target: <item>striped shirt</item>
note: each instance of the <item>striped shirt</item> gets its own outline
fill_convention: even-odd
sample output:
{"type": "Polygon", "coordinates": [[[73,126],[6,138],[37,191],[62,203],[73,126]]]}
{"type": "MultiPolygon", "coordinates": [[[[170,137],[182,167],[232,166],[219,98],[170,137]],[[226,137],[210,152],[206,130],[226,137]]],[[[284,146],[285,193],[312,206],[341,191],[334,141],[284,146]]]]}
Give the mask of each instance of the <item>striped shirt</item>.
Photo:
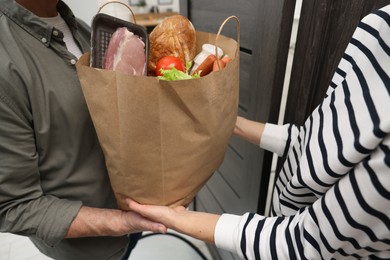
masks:
{"type": "Polygon", "coordinates": [[[302,127],[291,125],[278,126],[266,123],[260,146],[281,156],[286,156],[286,160],[275,184],[271,218],[250,213],[240,216],[223,214],[217,224],[215,232],[215,240],[218,247],[234,252],[244,259],[390,259],[390,69],[390,5],[365,17],[358,26],[333,78],[324,100],[313,112],[302,127]]]}

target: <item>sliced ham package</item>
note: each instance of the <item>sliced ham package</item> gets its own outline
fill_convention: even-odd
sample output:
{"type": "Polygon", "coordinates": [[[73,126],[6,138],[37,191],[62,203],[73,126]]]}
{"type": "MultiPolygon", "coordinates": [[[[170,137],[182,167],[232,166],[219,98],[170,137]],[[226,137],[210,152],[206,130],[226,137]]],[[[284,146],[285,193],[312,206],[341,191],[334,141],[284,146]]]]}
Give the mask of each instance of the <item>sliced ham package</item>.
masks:
{"type": "Polygon", "coordinates": [[[145,45],[142,41],[138,36],[131,32],[125,27],[119,27],[113,34],[110,41],[104,57],[104,63],[103,68],[118,71],[132,75],[139,76],[144,74],[146,68],[146,64],[145,45]]]}
{"type": "Polygon", "coordinates": [[[91,67],[118,71],[130,75],[146,75],[147,71],[149,48],[149,38],[145,28],[139,25],[119,19],[115,17],[102,13],[98,13],[94,18],[92,24],[91,51],[91,59],[90,61],[91,67]]]}

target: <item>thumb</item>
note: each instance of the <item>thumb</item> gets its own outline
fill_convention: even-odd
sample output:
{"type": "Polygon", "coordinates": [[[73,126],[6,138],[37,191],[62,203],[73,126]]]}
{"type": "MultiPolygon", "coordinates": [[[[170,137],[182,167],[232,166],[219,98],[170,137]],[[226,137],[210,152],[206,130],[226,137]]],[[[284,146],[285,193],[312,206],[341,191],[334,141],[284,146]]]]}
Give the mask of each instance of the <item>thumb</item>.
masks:
{"type": "Polygon", "coordinates": [[[131,233],[139,232],[144,231],[150,231],[156,233],[166,233],[168,228],[164,225],[160,223],[152,221],[134,212],[129,211],[131,212],[126,212],[126,221],[128,224],[131,233]]]}

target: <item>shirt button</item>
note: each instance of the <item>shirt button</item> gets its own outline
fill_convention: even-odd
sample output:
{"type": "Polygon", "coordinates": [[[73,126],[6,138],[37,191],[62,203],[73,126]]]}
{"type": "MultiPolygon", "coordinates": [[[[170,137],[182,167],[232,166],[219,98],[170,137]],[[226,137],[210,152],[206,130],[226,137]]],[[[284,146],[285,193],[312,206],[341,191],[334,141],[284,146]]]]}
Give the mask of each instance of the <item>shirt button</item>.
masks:
{"type": "Polygon", "coordinates": [[[60,33],[56,30],[53,30],[53,34],[54,36],[58,36],[59,34],[60,33]]]}
{"type": "Polygon", "coordinates": [[[71,59],[70,62],[73,66],[74,65],[76,64],[76,60],[75,59],[71,59]]]}
{"type": "Polygon", "coordinates": [[[47,44],[47,39],[46,38],[42,38],[41,41],[41,42],[45,44],[46,42],[47,44]]]}

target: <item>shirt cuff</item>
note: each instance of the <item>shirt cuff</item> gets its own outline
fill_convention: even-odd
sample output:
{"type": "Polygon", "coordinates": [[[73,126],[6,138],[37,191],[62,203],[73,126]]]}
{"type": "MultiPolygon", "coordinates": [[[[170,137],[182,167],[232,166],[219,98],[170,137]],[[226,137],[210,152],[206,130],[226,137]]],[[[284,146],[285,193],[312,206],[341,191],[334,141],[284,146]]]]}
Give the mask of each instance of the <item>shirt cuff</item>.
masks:
{"type": "Polygon", "coordinates": [[[242,216],[240,216],[229,214],[222,214],[217,223],[215,228],[214,235],[215,245],[219,248],[238,254],[242,259],[243,256],[239,248],[240,242],[240,237],[239,226],[242,216]]]}
{"type": "Polygon", "coordinates": [[[72,222],[77,215],[83,203],[79,201],[59,200],[55,200],[42,217],[42,219],[38,227],[37,232],[37,237],[45,242],[49,246],[54,246],[64,239],[72,222]]]}
{"type": "Polygon", "coordinates": [[[276,153],[278,156],[282,156],[284,152],[288,135],[288,125],[277,125],[269,123],[266,123],[261,137],[259,146],[263,149],[276,153]]]}

